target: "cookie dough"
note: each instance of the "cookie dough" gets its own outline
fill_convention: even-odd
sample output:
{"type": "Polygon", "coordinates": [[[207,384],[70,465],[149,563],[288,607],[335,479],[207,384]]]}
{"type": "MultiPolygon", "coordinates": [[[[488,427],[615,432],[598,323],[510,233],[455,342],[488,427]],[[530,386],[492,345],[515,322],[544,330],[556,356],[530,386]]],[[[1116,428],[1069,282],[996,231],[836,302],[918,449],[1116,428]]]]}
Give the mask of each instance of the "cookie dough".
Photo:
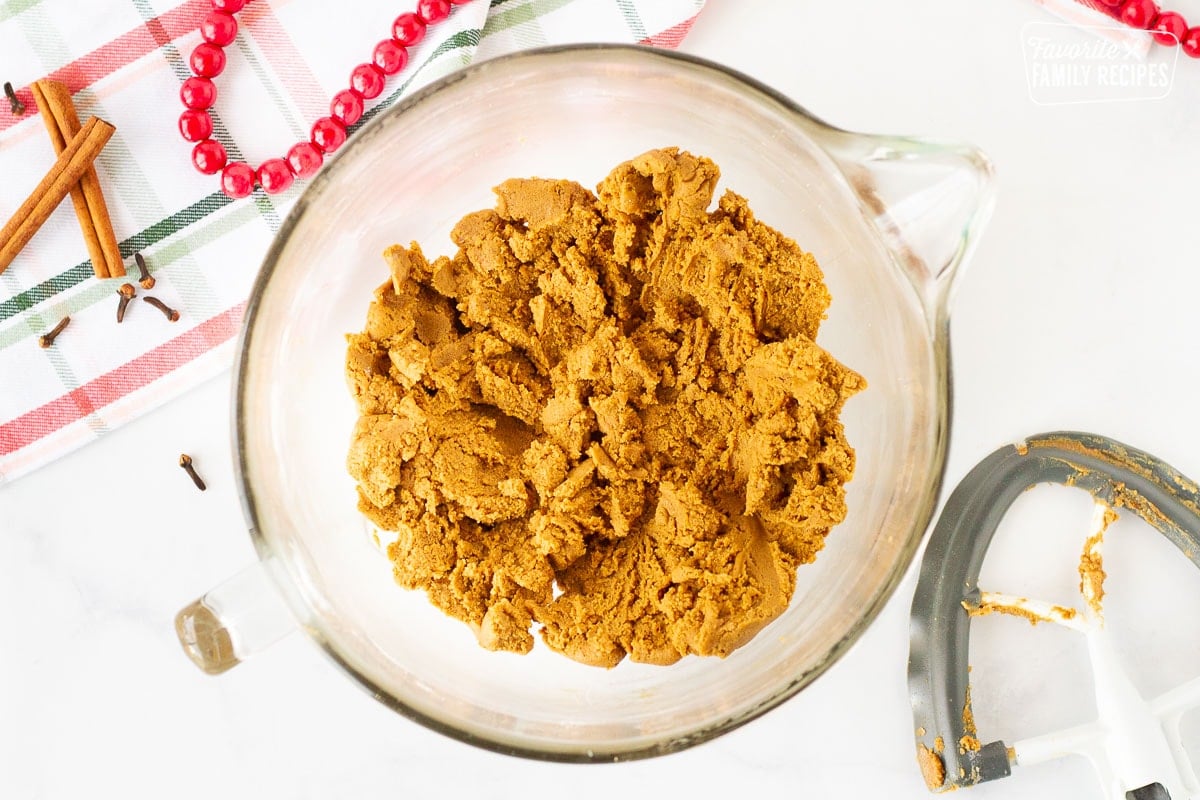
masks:
{"type": "Polygon", "coordinates": [[[853,476],[854,456],[838,417],[845,401],[866,383],[814,342],[830,301],[817,261],[785,236],[755,219],[744,198],[727,191],[710,211],[720,171],[711,160],[671,148],[651,151],[615,168],[593,193],[567,180],[511,179],[496,187],[497,207],[467,215],[452,230],[457,255],[428,260],[417,243],[384,252],[392,277],[374,293],[364,332],[348,336],[347,378],[360,412],[348,458],[362,510],[376,525],[397,534],[387,551],[401,586],[424,590],[436,607],[468,623],[487,649],[528,652],[536,629],[549,647],[586,664],[612,667],[625,658],[666,666],[689,654],[727,656],[785,610],[793,592],[797,567],[814,560],[831,528],[846,516],[843,484],[853,476]]]}

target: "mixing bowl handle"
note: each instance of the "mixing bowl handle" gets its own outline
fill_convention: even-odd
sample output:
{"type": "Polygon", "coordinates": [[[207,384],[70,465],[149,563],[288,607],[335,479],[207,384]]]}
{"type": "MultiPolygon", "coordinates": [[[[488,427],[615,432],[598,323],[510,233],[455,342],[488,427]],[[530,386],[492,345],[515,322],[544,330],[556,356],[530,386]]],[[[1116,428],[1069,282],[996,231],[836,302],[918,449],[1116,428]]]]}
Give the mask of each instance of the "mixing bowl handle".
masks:
{"type": "Polygon", "coordinates": [[[918,291],[934,334],[942,333],[955,274],[970,255],[994,205],[993,165],[981,151],[968,144],[922,139],[865,135],[828,128],[816,132],[860,199],[863,211],[918,291]]]}
{"type": "Polygon", "coordinates": [[[298,623],[277,591],[270,576],[271,562],[267,560],[256,563],[208,592],[179,612],[175,620],[176,633],[185,652],[192,661],[205,672],[212,675],[221,674],[276,642],[298,627],[298,623]]]}

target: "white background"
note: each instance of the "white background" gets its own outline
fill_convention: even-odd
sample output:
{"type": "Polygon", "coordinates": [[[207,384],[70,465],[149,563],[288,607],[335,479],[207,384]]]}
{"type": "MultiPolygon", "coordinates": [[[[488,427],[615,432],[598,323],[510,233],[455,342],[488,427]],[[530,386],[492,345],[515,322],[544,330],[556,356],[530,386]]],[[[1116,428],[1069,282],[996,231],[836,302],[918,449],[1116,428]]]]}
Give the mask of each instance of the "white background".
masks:
{"type": "MultiPolygon", "coordinates": [[[[347,798],[665,795],[926,798],[915,764],[905,671],[912,575],[870,632],[838,666],[795,700],[715,742],[673,756],[633,764],[584,767],[535,763],[486,753],[427,731],[388,712],[341,675],[298,634],[222,678],[202,676],[180,653],[170,624],[175,611],[253,559],[232,480],[227,376],[0,492],[0,798],[347,798]],[[211,488],[200,495],[173,464],[181,450],[193,453],[211,488]]],[[[1019,41],[1023,24],[1050,19],[1029,0],[886,2],[711,1],[682,49],[729,64],[780,89],[835,125],[875,132],[927,134],[973,141],[990,154],[998,168],[1000,202],[977,256],[961,278],[953,310],[956,398],[948,486],[993,448],[1024,435],[1062,428],[1098,431],[1153,452],[1194,477],[1200,476],[1200,429],[1195,398],[1200,367],[1200,61],[1182,59],[1171,96],[1159,102],[1047,107],[1030,102],[1019,41]]],[[[1062,697],[1086,697],[1091,682],[1072,644],[1014,621],[996,620],[1007,640],[982,638],[973,679],[982,738],[1010,740],[1042,731],[1062,697]],[[993,666],[1008,657],[1013,671],[993,666]]],[[[1150,596],[1131,653],[1131,671],[1162,672],[1137,678],[1153,691],[1191,675],[1200,662],[1199,577],[1179,558],[1160,571],[1136,569],[1117,587],[1150,596]]],[[[977,800],[1101,797],[1086,765],[1079,760],[1025,769],[1006,781],[969,790],[977,800]]],[[[1030,566],[1017,544],[998,548],[996,573],[1019,577],[1030,566]]],[[[1028,503],[1013,541],[1052,538],[1028,503]]],[[[1153,542],[1131,521],[1120,521],[1130,541],[1153,542]]],[[[1174,7],[1200,21],[1198,0],[1177,0],[1174,7]]],[[[1081,540],[1073,531],[1063,540],[1068,559],[1081,540]]]]}

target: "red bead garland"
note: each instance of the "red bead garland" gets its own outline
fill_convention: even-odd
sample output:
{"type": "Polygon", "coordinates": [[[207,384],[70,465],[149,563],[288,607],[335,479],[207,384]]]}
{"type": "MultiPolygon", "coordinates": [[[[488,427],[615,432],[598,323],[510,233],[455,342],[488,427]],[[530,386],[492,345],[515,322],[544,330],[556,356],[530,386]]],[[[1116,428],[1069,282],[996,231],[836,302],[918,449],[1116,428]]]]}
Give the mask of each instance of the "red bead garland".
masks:
{"type": "Polygon", "coordinates": [[[221,75],[226,65],[226,55],[221,47],[206,42],[196,47],[191,54],[189,62],[192,70],[198,77],[211,78],[221,75]]]}
{"type": "Polygon", "coordinates": [[[1184,36],[1180,43],[1181,47],[1186,54],[1193,58],[1200,58],[1200,26],[1189,29],[1184,36]]]}
{"type": "Polygon", "coordinates": [[[193,163],[200,172],[206,174],[215,174],[223,169],[227,162],[227,154],[223,145],[213,139],[207,139],[197,144],[193,150],[193,163]]]}
{"type": "Polygon", "coordinates": [[[1151,28],[1155,32],[1153,37],[1158,43],[1169,46],[1176,45],[1183,40],[1188,28],[1186,21],[1182,15],[1173,12],[1160,13],[1151,28]]]}
{"type": "Polygon", "coordinates": [[[288,164],[294,174],[298,178],[305,179],[314,175],[321,168],[323,161],[323,155],[319,148],[310,142],[302,142],[293,146],[289,151],[287,157],[288,164]]]}
{"type": "Polygon", "coordinates": [[[408,12],[398,16],[393,24],[393,39],[398,43],[406,47],[414,46],[423,39],[426,29],[426,22],[414,13],[408,12]]]}
{"type": "Polygon", "coordinates": [[[187,109],[181,116],[179,120],[179,127],[181,134],[186,141],[193,142],[199,142],[210,138],[213,131],[213,126],[211,118],[207,112],[203,110],[187,109]]]}
{"type": "Polygon", "coordinates": [[[1080,0],[1085,3],[1132,27],[1150,31],[1155,41],[1168,46],[1179,44],[1185,54],[1194,58],[1200,58],[1200,26],[1190,28],[1182,15],[1176,12],[1162,11],[1154,0],[1080,0]]]}
{"type": "Polygon", "coordinates": [[[389,76],[398,73],[407,65],[408,57],[407,49],[392,38],[378,43],[373,53],[373,62],[384,74],[389,76]]]}
{"type": "Polygon", "coordinates": [[[451,9],[451,4],[446,0],[418,0],[417,13],[427,24],[431,24],[442,21],[448,17],[451,9]]]}
{"type": "Polygon", "coordinates": [[[311,142],[322,151],[327,154],[334,152],[346,141],[347,135],[345,126],[331,117],[322,117],[315,122],[311,131],[311,142]]]}
{"type": "Polygon", "coordinates": [[[1159,13],[1158,5],[1152,0],[1129,0],[1121,8],[1121,20],[1126,24],[1134,28],[1145,29],[1150,27],[1159,13]]]}
{"type": "Polygon", "coordinates": [[[292,145],[285,158],[269,158],[256,169],[243,162],[229,163],[225,147],[212,138],[213,124],[208,110],[216,103],[217,91],[212,79],[224,72],[227,62],[223,48],[236,40],[238,25],[235,17],[251,0],[210,0],[213,10],[201,21],[200,32],[203,41],[190,53],[189,64],[194,75],[183,82],[179,95],[185,109],[179,120],[179,130],[184,140],[196,143],[192,151],[193,165],[203,174],[220,174],[221,189],[230,197],[236,199],[249,196],[257,185],[270,194],[286,191],[297,178],[310,178],[319,171],[326,155],[333,153],[347,140],[347,128],[362,119],[366,101],[379,97],[385,89],[387,77],[401,72],[409,62],[408,49],[423,40],[428,26],[447,19],[455,5],[463,5],[471,0],[417,0],[416,11],[401,14],[393,21],[392,38],[380,42],[374,47],[371,60],[352,69],[348,88],[335,94],[330,105],[330,115],[319,119],[312,125],[310,140],[292,145]]]}
{"type": "Polygon", "coordinates": [[[288,162],[283,159],[276,158],[265,161],[258,169],[257,174],[258,182],[268,194],[273,194],[283,192],[293,184],[294,176],[288,162]]]}
{"type": "Polygon", "coordinates": [[[203,110],[209,108],[214,104],[216,97],[216,87],[208,78],[192,77],[183,82],[180,92],[181,99],[185,106],[190,109],[203,110]]]}
{"type": "Polygon", "coordinates": [[[353,69],[350,80],[351,90],[365,99],[373,99],[383,93],[386,80],[384,73],[375,64],[361,64],[353,69]]]}
{"type": "Polygon", "coordinates": [[[209,43],[221,47],[227,46],[235,40],[237,31],[237,23],[232,15],[224,12],[214,11],[208,15],[201,24],[200,31],[203,39],[209,43]]]}
{"type": "Polygon", "coordinates": [[[226,166],[221,173],[221,183],[223,191],[232,198],[239,199],[247,196],[252,193],[256,178],[256,173],[249,165],[243,162],[235,162],[226,166]]]}
{"type": "Polygon", "coordinates": [[[330,111],[330,116],[345,126],[351,126],[361,119],[364,112],[363,94],[347,89],[336,94],[331,102],[330,111]]]}

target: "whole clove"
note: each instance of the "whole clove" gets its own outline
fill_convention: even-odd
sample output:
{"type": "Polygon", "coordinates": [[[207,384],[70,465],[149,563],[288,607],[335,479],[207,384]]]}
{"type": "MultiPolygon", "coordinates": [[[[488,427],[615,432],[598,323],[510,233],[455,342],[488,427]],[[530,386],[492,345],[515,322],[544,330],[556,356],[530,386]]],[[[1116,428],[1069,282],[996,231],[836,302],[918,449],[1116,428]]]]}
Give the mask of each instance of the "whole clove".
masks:
{"type": "Polygon", "coordinates": [[[197,473],[194,467],[192,458],[186,454],[181,454],[179,460],[179,464],[192,480],[196,487],[201,491],[206,491],[206,484],[197,473]]]}
{"type": "Polygon", "coordinates": [[[39,346],[44,349],[48,348],[52,345],[59,334],[67,327],[71,320],[70,316],[66,316],[51,330],[39,337],[39,346]]]}
{"type": "Polygon", "coordinates": [[[149,290],[155,287],[156,282],[154,277],[149,273],[145,259],[140,252],[135,254],[135,260],[140,272],[139,283],[144,289],[149,290]]]}
{"type": "Polygon", "coordinates": [[[130,302],[136,295],[136,291],[131,283],[125,283],[117,290],[120,297],[117,313],[117,321],[119,325],[123,321],[126,310],[130,302]]]}
{"type": "Polygon", "coordinates": [[[25,113],[26,107],[16,94],[11,82],[5,82],[3,88],[6,96],[10,103],[11,111],[13,115],[20,116],[25,113]]]}
{"type": "Polygon", "coordinates": [[[180,315],[178,311],[171,308],[161,301],[154,297],[146,296],[141,299],[162,311],[170,322],[175,322],[180,319],[180,315]]]}

